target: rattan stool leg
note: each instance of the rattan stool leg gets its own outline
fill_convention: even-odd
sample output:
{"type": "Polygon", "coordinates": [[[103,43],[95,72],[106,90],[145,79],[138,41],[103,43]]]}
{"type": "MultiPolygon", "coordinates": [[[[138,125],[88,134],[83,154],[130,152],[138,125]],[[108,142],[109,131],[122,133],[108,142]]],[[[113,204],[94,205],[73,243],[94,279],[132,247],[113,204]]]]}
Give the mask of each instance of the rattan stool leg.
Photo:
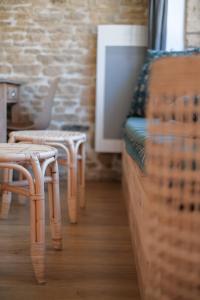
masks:
{"type": "MultiPolygon", "coordinates": [[[[12,196],[11,192],[5,191],[3,191],[2,198],[1,214],[1,218],[4,219],[6,219],[8,216],[10,208],[11,200],[12,196]]],[[[5,169],[3,175],[3,182],[6,183],[11,182],[12,180],[13,174],[13,170],[9,169],[5,169]]]]}
{"type": "Polygon", "coordinates": [[[77,162],[76,155],[74,147],[75,146],[71,144],[69,148],[70,152],[69,159],[69,172],[68,179],[69,183],[68,196],[68,211],[70,222],[75,224],[76,223],[77,223],[77,182],[77,162]]]}
{"type": "Polygon", "coordinates": [[[44,190],[44,179],[41,170],[39,161],[35,158],[32,159],[32,164],[35,181],[35,194],[31,198],[30,212],[31,218],[31,224],[30,228],[31,232],[31,256],[33,267],[35,274],[37,280],[39,284],[45,283],[45,213],[44,190]]]}
{"type": "Polygon", "coordinates": [[[78,161],[78,165],[79,183],[79,188],[80,206],[81,208],[85,208],[86,204],[85,199],[85,143],[82,143],[80,146],[80,159],[78,161]]]}
{"type": "Polygon", "coordinates": [[[62,240],[61,219],[61,212],[60,203],[59,182],[59,177],[57,161],[55,161],[52,166],[48,168],[47,173],[49,175],[52,177],[52,183],[48,183],[48,189],[49,207],[50,221],[52,236],[53,245],[54,249],[59,250],[63,249],[62,248],[62,240]]]}
{"type": "MultiPolygon", "coordinates": [[[[18,195],[18,200],[19,204],[24,205],[25,205],[27,199],[25,199],[27,198],[22,195],[18,195]]],[[[24,179],[24,177],[22,173],[19,174],[19,179],[20,181],[24,179]]]]}

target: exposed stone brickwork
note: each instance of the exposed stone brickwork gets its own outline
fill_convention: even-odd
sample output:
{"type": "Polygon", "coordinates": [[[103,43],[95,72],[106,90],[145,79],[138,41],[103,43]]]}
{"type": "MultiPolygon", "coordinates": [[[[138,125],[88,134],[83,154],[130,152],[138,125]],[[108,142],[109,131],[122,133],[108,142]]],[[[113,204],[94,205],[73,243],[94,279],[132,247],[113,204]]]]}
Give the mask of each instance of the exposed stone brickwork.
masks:
{"type": "Polygon", "coordinates": [[[186,13],[186,43],[187,47],[200,47],[200,1],[198,0],[186,0],[187,4],[186,13]]]}
{"type": "Polygon", "coordinates": [[[87,171],[88,178],[115,178],[120,169],[119,155],[103,154],[99,155],[94,152],[95,97],[96,65],[96,50],[97,24],[146,24],[146,10],[144,0],[22,0],[0,0],[0,77],[19,79],[27,83],[22,88],[21,96],[24,116],[29,110],[33,117],[42,106],[42,100],[48,89],[49,84],[54,77],[59,77],[59,86],[56,94],[51,128],[60,128],[71,125],[82,125],[88,128],[87,171]]]}

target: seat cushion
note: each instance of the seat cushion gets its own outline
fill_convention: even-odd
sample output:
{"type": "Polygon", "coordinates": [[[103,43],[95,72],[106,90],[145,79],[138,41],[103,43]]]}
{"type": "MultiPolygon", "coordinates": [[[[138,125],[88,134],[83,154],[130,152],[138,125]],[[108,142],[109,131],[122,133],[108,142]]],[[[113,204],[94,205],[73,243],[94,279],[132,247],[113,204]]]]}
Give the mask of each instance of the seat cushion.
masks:
{"type": "Polygon", "coordinates": [[[135,117],[131,117],[127,119],[127,120],[124,127],[124,137],[126,148],[126,149],[129,154],[136,162],[143,171],[144,169],[145,150],[144,152],[145,141],[147,137],[147,121],[145,118],[135,117]]]}

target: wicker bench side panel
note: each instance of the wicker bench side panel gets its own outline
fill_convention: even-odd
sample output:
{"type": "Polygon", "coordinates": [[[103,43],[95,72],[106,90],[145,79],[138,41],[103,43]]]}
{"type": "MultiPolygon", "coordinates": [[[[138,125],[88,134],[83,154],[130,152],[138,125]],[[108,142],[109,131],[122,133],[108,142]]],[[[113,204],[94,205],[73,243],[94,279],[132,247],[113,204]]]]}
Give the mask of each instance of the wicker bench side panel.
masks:
{"type": "MultiPolygon", "coordinates": [[[[176,60],[171,61],[167,59],[161,62],[163,67],[165,67],[165,75],[160,68],[160,80],[164,88],[162,93],[156,91],[156,87],[150,95],[147,114],[149,121],[148,131],[150,136],[146,145],[146,168],[148,179],[147,187],[148,191],[147,212],[148,212],[147,223],[147,241],[149,256],[151,263],[151,275],[148,280],[147,300],[158,299],[173,300],[177,299],[186,300],[196,300],[200,299],[200,241],[199,237],[200,227],[200,126],[200,72],[195,68],[195,63],[200,61],[184,60],[176,62],[176,60]],[[190,77],[189,81],[185,80],[184,75],[179,76],[179,71],[184,66],[179,66],[185,63],[189,69],[190,77]],[[175,80],[178,81],[178,89],[176,94],[176,89],[175,80]],[[171,82],[175,90],[171,91],[171,82]],[[169,72],[173,67],[173,75],[169,72]],[[185,86],[188,92],[184,94],[185,86]]],[[[152,71],[157,71],[156,66],[152,71]]],[[[161,67],[158,62],[157,67],[161,67]]]]}
{"type": "Polygon", "coordinates": [[[138,166],[128,154],[124,146],[123,155],[123,188],[125,196],[130,229],[131,237],[133,248],[133,252],[137,270],[137,274],[139,283],[140,292],[142,299],[145,299],[145,292],[147,283],[149,267],[149,262],[146,243],[145,232],[145,221],[146,219],[144,213],[145,213],[144,206],[146,202],[146,192],[144,189],[146,177],[144,176],[138,166]]]}

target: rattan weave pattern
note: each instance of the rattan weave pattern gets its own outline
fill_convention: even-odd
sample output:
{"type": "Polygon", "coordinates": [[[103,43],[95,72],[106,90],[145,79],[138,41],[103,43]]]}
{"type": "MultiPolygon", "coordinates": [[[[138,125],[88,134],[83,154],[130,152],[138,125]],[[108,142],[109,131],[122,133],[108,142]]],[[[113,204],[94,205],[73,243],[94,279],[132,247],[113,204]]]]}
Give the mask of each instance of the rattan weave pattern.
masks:
{"type": "Polygon", "coordinates": [[[149,278],[146,290],[146,300],[200,300],[200,241],[199,237],[200,227],[200,114],[200,56],[190,57],[164,58],[157,61],[152,65],[149,92],[148,111],[147,109],[149,138],[146,144],[146,168],[148,179],[148,200],[146,206],[146,223],[147,241],[150,264],[149,278]]]}

